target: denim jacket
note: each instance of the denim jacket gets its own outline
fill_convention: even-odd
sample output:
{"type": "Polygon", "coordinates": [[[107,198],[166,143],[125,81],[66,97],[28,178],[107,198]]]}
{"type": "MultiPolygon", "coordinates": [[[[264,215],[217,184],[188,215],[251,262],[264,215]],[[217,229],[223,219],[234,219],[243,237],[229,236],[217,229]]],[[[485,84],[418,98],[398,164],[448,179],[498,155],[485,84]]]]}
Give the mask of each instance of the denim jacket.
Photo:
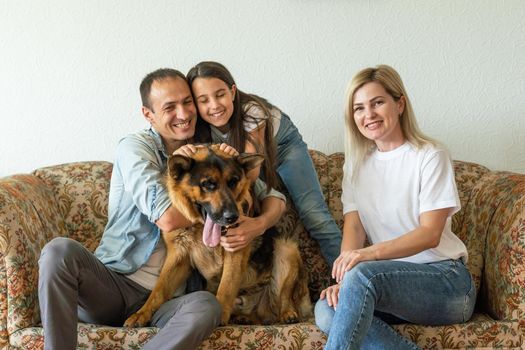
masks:
{"type": "Polygon", "coordinates": [[[108,216],[108,221],[100,243],[95,253],[99,260],[114,271],[126,274],[134,272],[147,261],[154,249],[160,237],[160,229],[154,224],[171,204],[167,190],[164,184],[163,174],[166,168],[168,157],[160,136],[152,127],[127,136],[120,140],[112,172],[109,195],[108,216]]]}

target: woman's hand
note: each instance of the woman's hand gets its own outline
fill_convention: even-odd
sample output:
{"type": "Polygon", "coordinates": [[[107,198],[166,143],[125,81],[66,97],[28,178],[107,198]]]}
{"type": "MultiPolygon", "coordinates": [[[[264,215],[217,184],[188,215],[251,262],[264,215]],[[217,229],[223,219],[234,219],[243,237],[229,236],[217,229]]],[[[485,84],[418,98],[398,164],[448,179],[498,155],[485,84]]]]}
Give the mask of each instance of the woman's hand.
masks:
{"type": "Polygon", "coordinates": [[[241,216],[237,222],[238,226],[227,229],[226,235],[221,236],[220,243],[223,248],[228,251],[232,252],[237,251],[244,248],[250,244],[252,240],[263,233],[264,231],[258,218],[253,218],[245,216],[241,216]]]}
{"type": "Polygon", "coordinates": [[[338,283],[342,281],[345,272],[351,269],[360,262],[365,261],[376,260],[374,254],[370,249],[365,248],[363,249],[342,251],[338,258],[334,261],[332,272],[332,276],[336,281],[338,283]]]}
{"type": "Polygon", "coordinates": [[[323,290],[320,295],[320,299],[325,299],[326,297],[328,305],[334,308],[335,311],[337,305],[339,296],[340,284],[336,284],[329,287],[323,290]]]}

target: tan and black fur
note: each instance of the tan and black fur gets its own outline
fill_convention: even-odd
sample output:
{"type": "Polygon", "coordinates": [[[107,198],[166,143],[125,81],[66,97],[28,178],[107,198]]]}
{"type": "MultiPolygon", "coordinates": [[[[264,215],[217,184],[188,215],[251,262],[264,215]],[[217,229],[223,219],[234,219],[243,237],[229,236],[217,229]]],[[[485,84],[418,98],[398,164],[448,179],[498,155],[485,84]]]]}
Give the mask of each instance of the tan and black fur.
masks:
{"type": "Polygon", "coordinates": [[[174,291],[188,278],[193,266],[206,278],[208,290],[215,294],[222,307],[221,323],[226,324],[230,321],[246,323],[273,323],[278,322],[293,323],[311,315],[311,305],[307,284],[307,278],[296,240],[280,234],[275,230],[270,230],[253,241],[248,247],[236,252],[227,252],[220,245],[210,248],[202,243],[203,213],[210,215],[213,221],[226,227],[237,221],[239,214],[250,215],[254,205],[250,191],[252,185],[245,173],[262,163],[263,156],[255,154],[230,157],[215,146],[200,149],[190,158],[178,155],[169,157],[167,185],[172,203],[184,216],[194,223],[192,227],[162,233],[167,249],[167,256],[156,285],[143,307],[125,322],[125,326],[142,326],[147,324],[156,310],[173,295],[174,291]],[[242,305],[234,305],[237,297],[242,301],[242,305]]]}

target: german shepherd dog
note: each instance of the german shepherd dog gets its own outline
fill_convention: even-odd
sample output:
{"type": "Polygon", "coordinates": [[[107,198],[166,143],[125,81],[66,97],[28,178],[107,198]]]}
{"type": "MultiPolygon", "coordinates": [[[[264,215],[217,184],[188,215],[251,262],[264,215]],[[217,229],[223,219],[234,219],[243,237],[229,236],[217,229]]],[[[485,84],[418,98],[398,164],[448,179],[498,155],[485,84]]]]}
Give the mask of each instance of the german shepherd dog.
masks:
{"type": "Polygon", "coordinates": [[[144,326],[149,322],[154,312],[166,301],[171,298],[175,291],[190,275],[192,267],[196,268],[206,280],[207,289],[215,294],[222,307],[221,323],[225,325],[231,322],[262,324],[277,323],[294,323],[312,315],[311,304],[307,284],[307,277],[299,251],[297,240],[279,233],[275,230],[269,230],[245,248],[235,252],[225,251],[219,244],[221,232],[224,228],[235,224],[241,213],[251,217],[257,201],[253,199],[251,192],[252,183],[246,176],[247,172],[262,163],[263,156],[256,154],[244,154],[233,157],[223,152],[216,146],[200,147],[191,158],[180,155],[171,156],[168,160],[167,186],[172,204],[188,219],[193,223],[192,227],[161,233],[167,248],[167,255],[156,285],[142,308],[126,320],[125,326],[144,326]],[[238,297],[242,303],[235,302],[238,297]]]}

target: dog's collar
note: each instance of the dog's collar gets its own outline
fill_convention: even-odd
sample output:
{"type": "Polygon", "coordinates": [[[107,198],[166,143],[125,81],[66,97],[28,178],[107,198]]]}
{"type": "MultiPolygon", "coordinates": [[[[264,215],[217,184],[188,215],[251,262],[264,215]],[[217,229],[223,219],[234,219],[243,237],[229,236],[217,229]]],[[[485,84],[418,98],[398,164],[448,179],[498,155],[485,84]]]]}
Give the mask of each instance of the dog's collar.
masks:
{"type": "Polygon", "coordinates": [[[233,223],[235,224],[225,226],[221,226],[221,235],[225,235],[226,234],[228,229],[233,228],[235,228],[239,226],[239,223],[233,223]]]}

